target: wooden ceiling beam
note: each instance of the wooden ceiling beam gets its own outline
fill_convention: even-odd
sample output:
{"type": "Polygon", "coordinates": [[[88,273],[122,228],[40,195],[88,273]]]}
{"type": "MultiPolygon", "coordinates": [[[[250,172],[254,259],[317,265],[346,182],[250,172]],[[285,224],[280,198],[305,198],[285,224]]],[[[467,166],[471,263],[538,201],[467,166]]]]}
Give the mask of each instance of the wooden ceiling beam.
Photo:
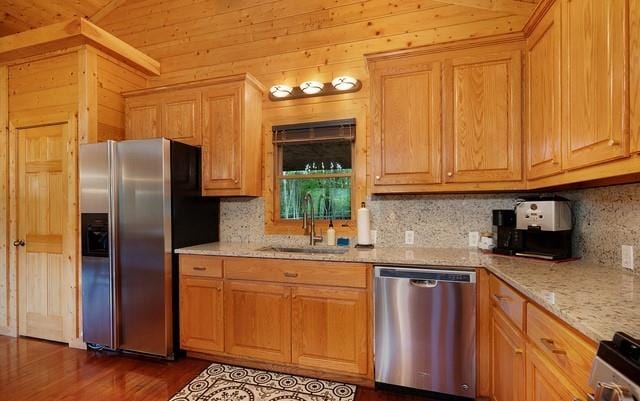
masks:
{"type": "Polygon", "coordinates": [[[97,23],[117,8],[126,2],[126,0],[112,0],[108,3],[89,18],[90,22],[97,23]]]}
{"type": "Polygon", "coordinates": [[[0,64],[9,63],[14,60],[63,49],[83,45],[91,45],[117,58],[121,61],[148,75],[160,76],[160,66],[159,62],[100,28],[86,19],[76,18],[71,20],[6,36],[0,38],[0,64]]]}
{"type": "Polygon", "coordinates": [[[506,13],[514,15],[530,16],[536,7],[536,3],[514,0],[433,0],[435,1],[451,5],[467,6],[467,7],[506,13]]]}

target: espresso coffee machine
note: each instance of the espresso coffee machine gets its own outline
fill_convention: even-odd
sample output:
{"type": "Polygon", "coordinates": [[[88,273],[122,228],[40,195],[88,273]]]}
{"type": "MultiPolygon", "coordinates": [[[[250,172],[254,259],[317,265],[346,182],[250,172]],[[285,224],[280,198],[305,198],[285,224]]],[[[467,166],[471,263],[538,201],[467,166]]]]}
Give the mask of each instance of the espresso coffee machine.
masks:
{"type": "Polygon", "coordinates": [[[512,210],[492,210],[493,218],[493,233],[495,246],[493,250],[494,253],[506,255],[515,255],[516,251],[514,246],[517,235],[516,230],[516,216],[515,211],[511,209],[512,210]]]}
{"type": "Polygon", "coordinates": [[[516,229],[513,247],[516,256],[524,256],[552,260],[571,258],[572,240],[572,214],[570,201],[561,197],[542,197],[536,196],[518,200],[515,208],[516,220],[516,229]]]}

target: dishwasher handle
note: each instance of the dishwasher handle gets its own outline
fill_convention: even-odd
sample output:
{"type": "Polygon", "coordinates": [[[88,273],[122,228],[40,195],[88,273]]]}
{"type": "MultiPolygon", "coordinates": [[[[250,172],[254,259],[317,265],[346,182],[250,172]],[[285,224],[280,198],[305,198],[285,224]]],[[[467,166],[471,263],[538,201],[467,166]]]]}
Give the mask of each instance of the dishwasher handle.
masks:
{"type": "Polygon", "coordinates": [[[410,279],[410,284],[415,287],[422,288],[434,288],[438,285],[438,281],[429,279],[425,280],[415,279],[410,279]]]}

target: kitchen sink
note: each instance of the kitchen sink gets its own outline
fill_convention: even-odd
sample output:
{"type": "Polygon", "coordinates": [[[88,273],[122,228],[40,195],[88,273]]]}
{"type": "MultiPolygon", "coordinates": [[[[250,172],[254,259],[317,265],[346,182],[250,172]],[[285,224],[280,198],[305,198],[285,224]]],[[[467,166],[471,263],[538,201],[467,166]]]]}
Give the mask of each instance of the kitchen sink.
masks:
{"type": "Polygon", "coordinates": [[[327,248],[305,247],[287,247],[271,246],[267,246],[262,248],[258,249],[259,251],[272,252],[294,253],[315,254],[336,254],[338,255],[347,253],[350,250],[346,248],[327,248]]]}

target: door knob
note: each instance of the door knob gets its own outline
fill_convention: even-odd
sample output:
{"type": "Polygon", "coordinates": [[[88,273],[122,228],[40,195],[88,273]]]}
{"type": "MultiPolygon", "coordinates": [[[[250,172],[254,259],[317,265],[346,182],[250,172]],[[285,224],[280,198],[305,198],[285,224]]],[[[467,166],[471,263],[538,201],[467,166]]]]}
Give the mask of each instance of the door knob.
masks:
{"type": "Polygon", "coordinates": [[[23,240],[15,240],[13,243],[14,246],[16,247],[21,246],[25,246],[25,241],[23,240]]]}

